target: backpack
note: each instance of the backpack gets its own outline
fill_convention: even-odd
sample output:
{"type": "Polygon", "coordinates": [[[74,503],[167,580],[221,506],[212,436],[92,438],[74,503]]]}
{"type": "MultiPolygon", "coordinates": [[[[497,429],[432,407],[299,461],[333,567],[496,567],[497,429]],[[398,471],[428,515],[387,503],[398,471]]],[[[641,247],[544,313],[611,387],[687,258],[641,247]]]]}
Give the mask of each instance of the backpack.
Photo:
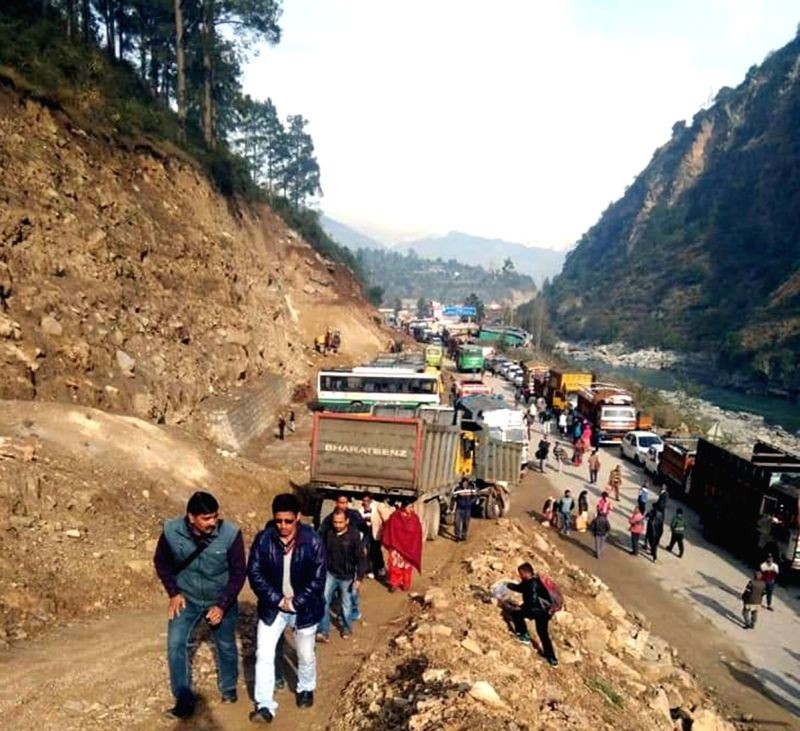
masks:
{"type": "Polygon", "coordinates": [[[543,604],[543,608],[545,608],[551,616],[564,609],[564,600],[560,589],[553,579],[546,575],[539,575],[538,579],[547,592],[550,598],[546,607],[544,601],[540,599],[543,604]]]}

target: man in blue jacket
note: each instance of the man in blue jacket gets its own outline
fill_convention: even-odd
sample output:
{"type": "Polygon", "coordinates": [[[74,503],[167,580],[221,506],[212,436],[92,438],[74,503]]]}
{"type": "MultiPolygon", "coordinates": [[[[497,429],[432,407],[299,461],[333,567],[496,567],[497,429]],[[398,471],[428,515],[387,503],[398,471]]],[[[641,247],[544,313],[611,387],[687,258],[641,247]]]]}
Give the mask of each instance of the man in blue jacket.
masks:
{"type": "Polygon", "coordinates": [[[196,492],[189,499],[185,516],[166,521],[155,551],[154,560],[156,571],[169,597],[167,646],[171,688],[177,704],[167,713],[177,718],[188,718],[194,714],[196,700],[192,689],[188,649],[189,641],[197,624],[203,618],[210,628],[218,659],[218,685],[224,702],[232,703],[237,701],[238,659],[235,634],[238,611],[237,598],[245,581],[245,558],[242,534],[235,525],[219,518],[218,501],[208,492],[196,492]]]}
{"type": "Polygon", "coordinates": [[[250,585],[257,598],[258,623],[254,697],[257,708],[249,716],[254,723],[271,723],[278,705],[274,699],[275,669],[274,659],[277,645],[287,626],[294,628],[298,663],[297,674],[297,705],[302,708],[312,706],[316,680],[315,633],[323,615],[326,568],[325,552],[321,540],[311,527],[301,524],[299,520],[299,501],[293,494],[285,493],[275,497],[272,504],[273,519],[256,535],[251,548],[247,570],[250,585]]]}

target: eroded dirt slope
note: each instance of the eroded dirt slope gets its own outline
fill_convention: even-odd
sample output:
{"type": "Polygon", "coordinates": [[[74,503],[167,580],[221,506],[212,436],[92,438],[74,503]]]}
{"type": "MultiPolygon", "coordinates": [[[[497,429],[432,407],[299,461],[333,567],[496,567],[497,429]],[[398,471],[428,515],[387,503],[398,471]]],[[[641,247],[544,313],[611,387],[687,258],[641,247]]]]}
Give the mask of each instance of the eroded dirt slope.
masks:
{"type": "Polygon", "coordinates": [[[343,356],[356,361],[376,353],[389,339],[377,325],[349,270],[321,258],[266,206],[241,206],[220,196],[192,163],[140,144],[126,149],[76,127],[67,117],[0,85],[0,397],[68,401],[173,424],[191,421],[198,404],[209,395],[225,394],[267,372],[284,374],[294,386],[309,381],[316,363],[310,349],[313,336],[329,326],[343,330],[343,356]]]}

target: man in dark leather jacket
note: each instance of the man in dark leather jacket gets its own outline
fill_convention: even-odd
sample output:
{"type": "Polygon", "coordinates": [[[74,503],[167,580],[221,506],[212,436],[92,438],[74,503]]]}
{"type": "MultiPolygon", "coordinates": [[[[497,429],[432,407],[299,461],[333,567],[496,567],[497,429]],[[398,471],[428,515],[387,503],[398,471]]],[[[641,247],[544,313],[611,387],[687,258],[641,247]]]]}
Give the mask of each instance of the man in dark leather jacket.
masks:
{"type": "Polygon", "coordinates": [[[277,644],[287,625],[294,629],[298,662],[297,703],[298,707],[311,707],[316,683],[315,637],[317,626],[323,615],[324,603],[323,595],[326,573],[325,553],[320,539],[311,527],[301,524],[299,520],[299,502],[293,494],[285,493],[275,497],[272,506],[273,518],[255,538],[251,548],[247,570],[249,582],[258,600],[258,621],[254,695],[256,709],[249,717],[256,723],[270,723],[274,717],[277,704],[274,699],[275,669],[274,661],[277,644]]]}

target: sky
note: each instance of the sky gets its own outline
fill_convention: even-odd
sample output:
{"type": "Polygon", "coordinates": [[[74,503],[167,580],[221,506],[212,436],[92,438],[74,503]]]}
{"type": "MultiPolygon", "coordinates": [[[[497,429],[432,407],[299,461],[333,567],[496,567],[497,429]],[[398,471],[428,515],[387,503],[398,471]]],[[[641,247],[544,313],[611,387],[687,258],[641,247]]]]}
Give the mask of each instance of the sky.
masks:
{"type": "Polygon", "coordinates": [[[297,113],[307,117],[321,170],[323,194],[318,205],[326,214],[388,243],[454,230],[550,248],[564,248],[574,243],[647,165],[654,151],[669,140],[674,122],[690,118],[709,103],[721,86],[738,86],[749,67],[794,38],[800,17],[798,0],[421,0],[283,0],[282,39],[276,47],[263,45],[245,68],[244,91],[259,99],[271,98],[282,117],[297,113]]]}

